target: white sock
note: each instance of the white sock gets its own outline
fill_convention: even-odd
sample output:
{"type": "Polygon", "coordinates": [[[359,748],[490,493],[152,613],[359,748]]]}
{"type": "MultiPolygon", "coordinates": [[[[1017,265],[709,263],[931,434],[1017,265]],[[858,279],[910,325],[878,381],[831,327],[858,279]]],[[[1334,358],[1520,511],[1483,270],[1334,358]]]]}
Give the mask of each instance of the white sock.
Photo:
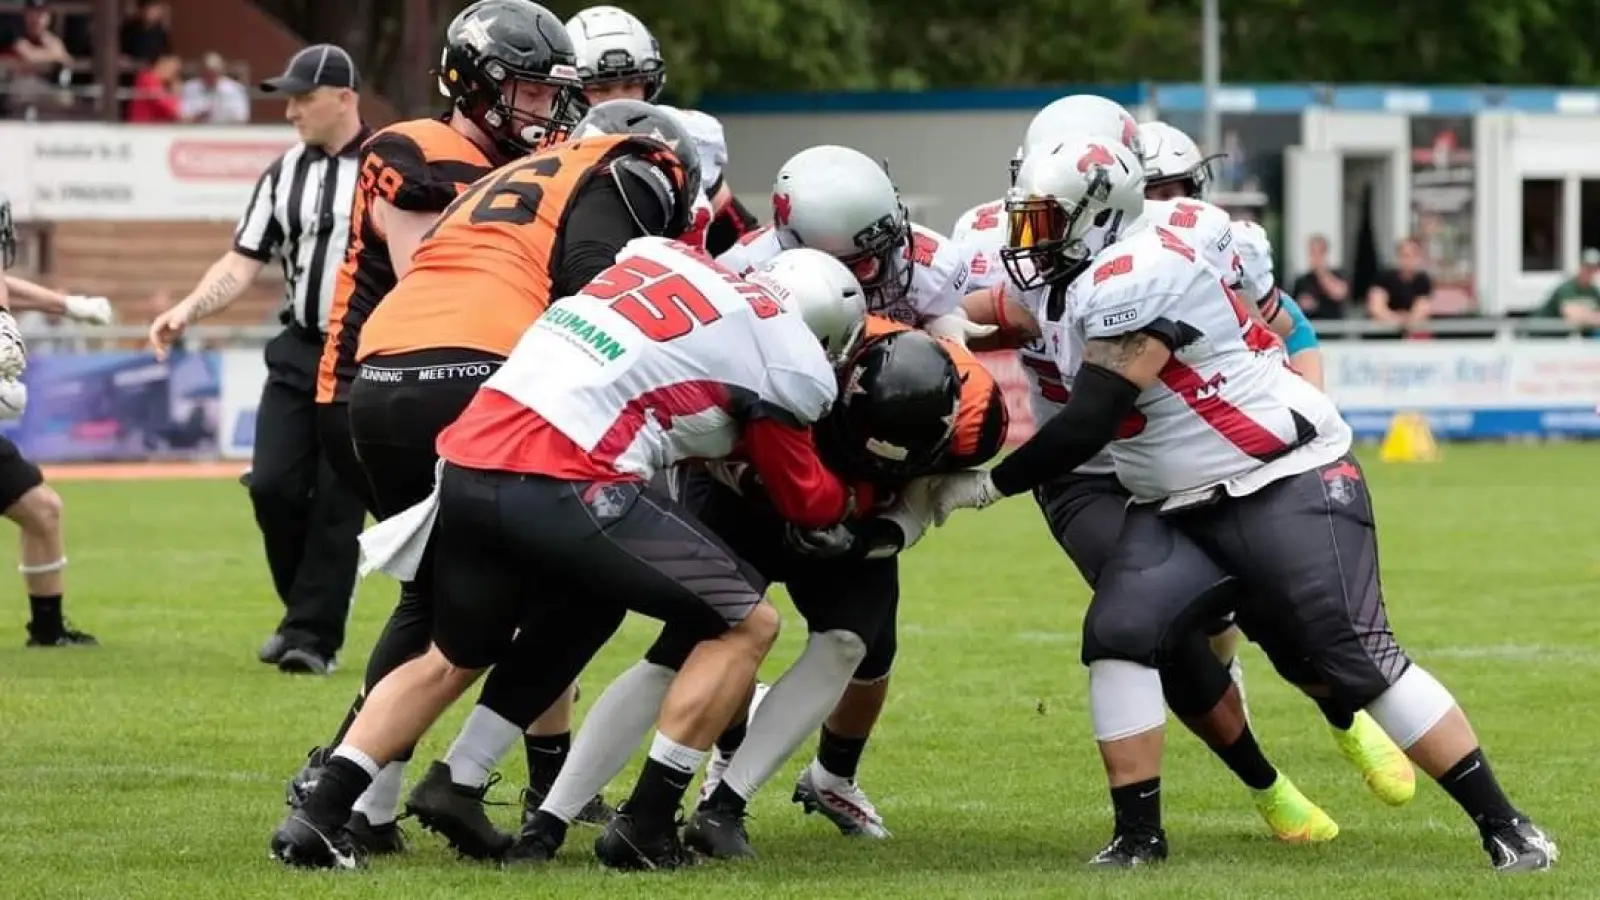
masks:
{"type": "Polygon", "coordinates": [[[444,760],[451,770],[451,779],[454,783],[476,788],[484,785],[500,760],[521,738],[524,730],[485,706],[477,705],[472,710],[457,738],[448,751],[444,760]]]}
{"type": "Polygon", "coordinates": [[[400,801],[406,762],[397,760],[384,766],[367,789],[357,800],[351,811],[361,813],[374,825],[382,825],[395,822],[400,801]]]}
{"type": "Polygon", "coordinates": [[[344,758],[361,767],[371,778],[376,779],[380,769],[379,764],[369,755],[357,748],[347,743],[341,743],[331,755],[331,758],[344,758]]]}
{"type": "Polygon", "coordinates": [[[656,720],[676,671],[641,660],[614,680],[596,701],[575,736],[567,760],[540,809],[569,824],[595,795],[623,769],[656,720]]]}
{"type": "Polygon", "coordinates": [[[678,743],[658,732],[654,736],[649,753],[649,758],[686,774],[691,775],[698,771],[709,751],[689,747],[678,743]]]}
{"type": "Polygon", "coordinates": [[[867,651],[863,640],[852,632],[838,630],[811,634],[804,652],[769,690],[750,721],[744,742],[733,756],[722,782],[748,801],[808,737],[821,726],[850,683],[850,678],[867,651]]]}

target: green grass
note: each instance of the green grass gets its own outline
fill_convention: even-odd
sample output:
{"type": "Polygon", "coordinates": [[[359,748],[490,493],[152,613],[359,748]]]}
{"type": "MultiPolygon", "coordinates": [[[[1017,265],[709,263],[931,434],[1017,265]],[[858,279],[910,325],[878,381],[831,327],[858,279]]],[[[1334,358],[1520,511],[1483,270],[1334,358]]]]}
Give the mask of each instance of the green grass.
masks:
{"type": "MultiPolygon", "coordinates": [[[[509,873],[454,860],[435,837],[412,831],[414,852],[359,873],[286,873],[266,858],[267,835],[283,813],[282,782],[337,722],[392,599],[394,585],[377,578],[362,586],[344,669],[330,680],[287,678],[253,660],[277,613],[244,493],[233,482],[68,483],[70,615],[104,642],[95,652],[23,651],[21,590],[6,578],[7,629],[0,664],[0,898],[335,898],[674,897],[1191,897],[1431,898],[1600,896],[1600,814],[1593,805],[1595,745],[1600,736],[1600,526],[1594,445],[1448,448],[1442,465],[1368,468],[1379,508],[1389,609],[1403,643],[1463,699],[1512,797],[1561,841],[1567,855],[1557,872],[1514,880],[1492,876],[1469,823],[1425,778],[1412,805],[1393,811],[1374,800],[1340,759],[1313,708],[1278,682],[1253,648],[1245,656],[1254,720],[1267,752],[1340,822],[1343,834],[1329,847],[1295,848],[1272,843],[1233,779],[1189,737],[1175,732],[1168,751],[1165,809],[1174,858],[1166,868],[1123,875],[1085,872],[1082,863],[1108,837],[1108,805],[1089,730],[1077,631],[1087,593],[1026,500],[960,518],[906,558],[895,690],[861,775],[897,837],[886,843],[852,842],[788,804],[789,784],[811,750],[800,753],[755,802],[750,830],[762,859],[663,876],[620,876],[600,871],[589,848],[593,831],[576,831],[555,865],[509,873]]],[[[590,697],[640,653],[655,629],[636,620],[585,675],[590,697]]],[[[788,629],[764,672],[774,678],[800,648],[803,627],[788,614],[788,629]]],[[[464,703],[429,738],[417,759],[441,756],[465,710],[464,703]]],[[[512,802],[525,768],[512,758],[496,798],[512,802]]],[[[631,772],[609,788],[614,798],[631,784],[631,772]]],[[[516,807],[492,810],[509,828],[516,807]]]]}

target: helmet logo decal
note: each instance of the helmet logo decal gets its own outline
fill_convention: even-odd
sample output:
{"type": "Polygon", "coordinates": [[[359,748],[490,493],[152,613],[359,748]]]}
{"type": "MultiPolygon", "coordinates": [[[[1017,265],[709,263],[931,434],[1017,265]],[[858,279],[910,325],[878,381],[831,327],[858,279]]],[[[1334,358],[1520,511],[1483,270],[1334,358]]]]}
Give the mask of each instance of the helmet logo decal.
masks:
{"type": "Polygon", "coordinates": [[[476,16],[462,24],[462,37],[468,44],[481,53],[485,51],[492,41],[489,30],[496,20],[494,16],[476,16]]]}
{"type": "Polygon", "coordinates": [[[1130,117],[1124,115],[1122,125],[1122,143],[1130,149],[1139,150],[1141,141],[1138,132],[1137,123],[1130,117]]]}
{"type": "Polygon", "coordinates": [[[787,227],[790,220],[792,210],[790,198],[786,193],[774,193],[772,197],[772,203],[774,214],[774,223],[779,227],[787,227]]]}
{"type": "Polygon", "coordinates": [[[1116,160],[1107,148],[1099,144],[1091,144],[1088,149],[1079,159],[1076,164],[1077,170],[1081,173],[1087,174],[1091,166],[1108,167],[1115,164],[1116,160]]]}

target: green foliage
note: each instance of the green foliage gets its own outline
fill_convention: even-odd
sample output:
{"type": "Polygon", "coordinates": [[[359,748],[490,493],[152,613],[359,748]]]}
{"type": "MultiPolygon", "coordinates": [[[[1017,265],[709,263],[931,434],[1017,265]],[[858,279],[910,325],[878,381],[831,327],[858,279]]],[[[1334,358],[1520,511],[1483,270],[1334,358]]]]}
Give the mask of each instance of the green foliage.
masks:
{"type": "MultiPolygon", "coordinates": [[[[704,91],[773,91],[924,88],[1018,84],[1198,80],[1201,0],[1005,0],[634,0],[622,3],[655,30],[669,60],[671,93],[688,103],[704,91]]],[[[1593,47],[1600,30],[1600,2],[1583,0],[1220,0],[1224,27],[1224,78],[1233,81],[1306,81],[1592,85],[1600,76],[1593,47]]],[[[396,33],[404,2],[313,3],[308,0],[265,0],[261,3],[313,40],[396,33]]],[[[351,51],[373,55],[380,84],[421,76],[393,58],[394,41],[374,40],[351,51]]],[[[465,0],[429,0],[440,23],[466,5],[465,0]]],[[[583,8],[580,2],[552,2],[549,7],[564,18],[583,8]]]]}

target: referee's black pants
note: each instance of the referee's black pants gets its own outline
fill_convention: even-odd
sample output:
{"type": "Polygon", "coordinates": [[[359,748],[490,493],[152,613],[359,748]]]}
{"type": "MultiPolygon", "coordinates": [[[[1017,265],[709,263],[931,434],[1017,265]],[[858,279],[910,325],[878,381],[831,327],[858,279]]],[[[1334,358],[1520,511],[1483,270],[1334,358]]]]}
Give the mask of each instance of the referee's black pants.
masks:
{"type": "Polygon", "coordinates": [[[320,335],[291,325],[266,345],[265,356],[268,372],[258,411],[249,490],[276,591],[286,610],[277,630],[292,647],[301,647],[330,658],[342,647],[359,557],[358,536],[364,523],[363,503],[337,477],[319,440],[315,391],[317,369],[323,345],[320,335]]]}

